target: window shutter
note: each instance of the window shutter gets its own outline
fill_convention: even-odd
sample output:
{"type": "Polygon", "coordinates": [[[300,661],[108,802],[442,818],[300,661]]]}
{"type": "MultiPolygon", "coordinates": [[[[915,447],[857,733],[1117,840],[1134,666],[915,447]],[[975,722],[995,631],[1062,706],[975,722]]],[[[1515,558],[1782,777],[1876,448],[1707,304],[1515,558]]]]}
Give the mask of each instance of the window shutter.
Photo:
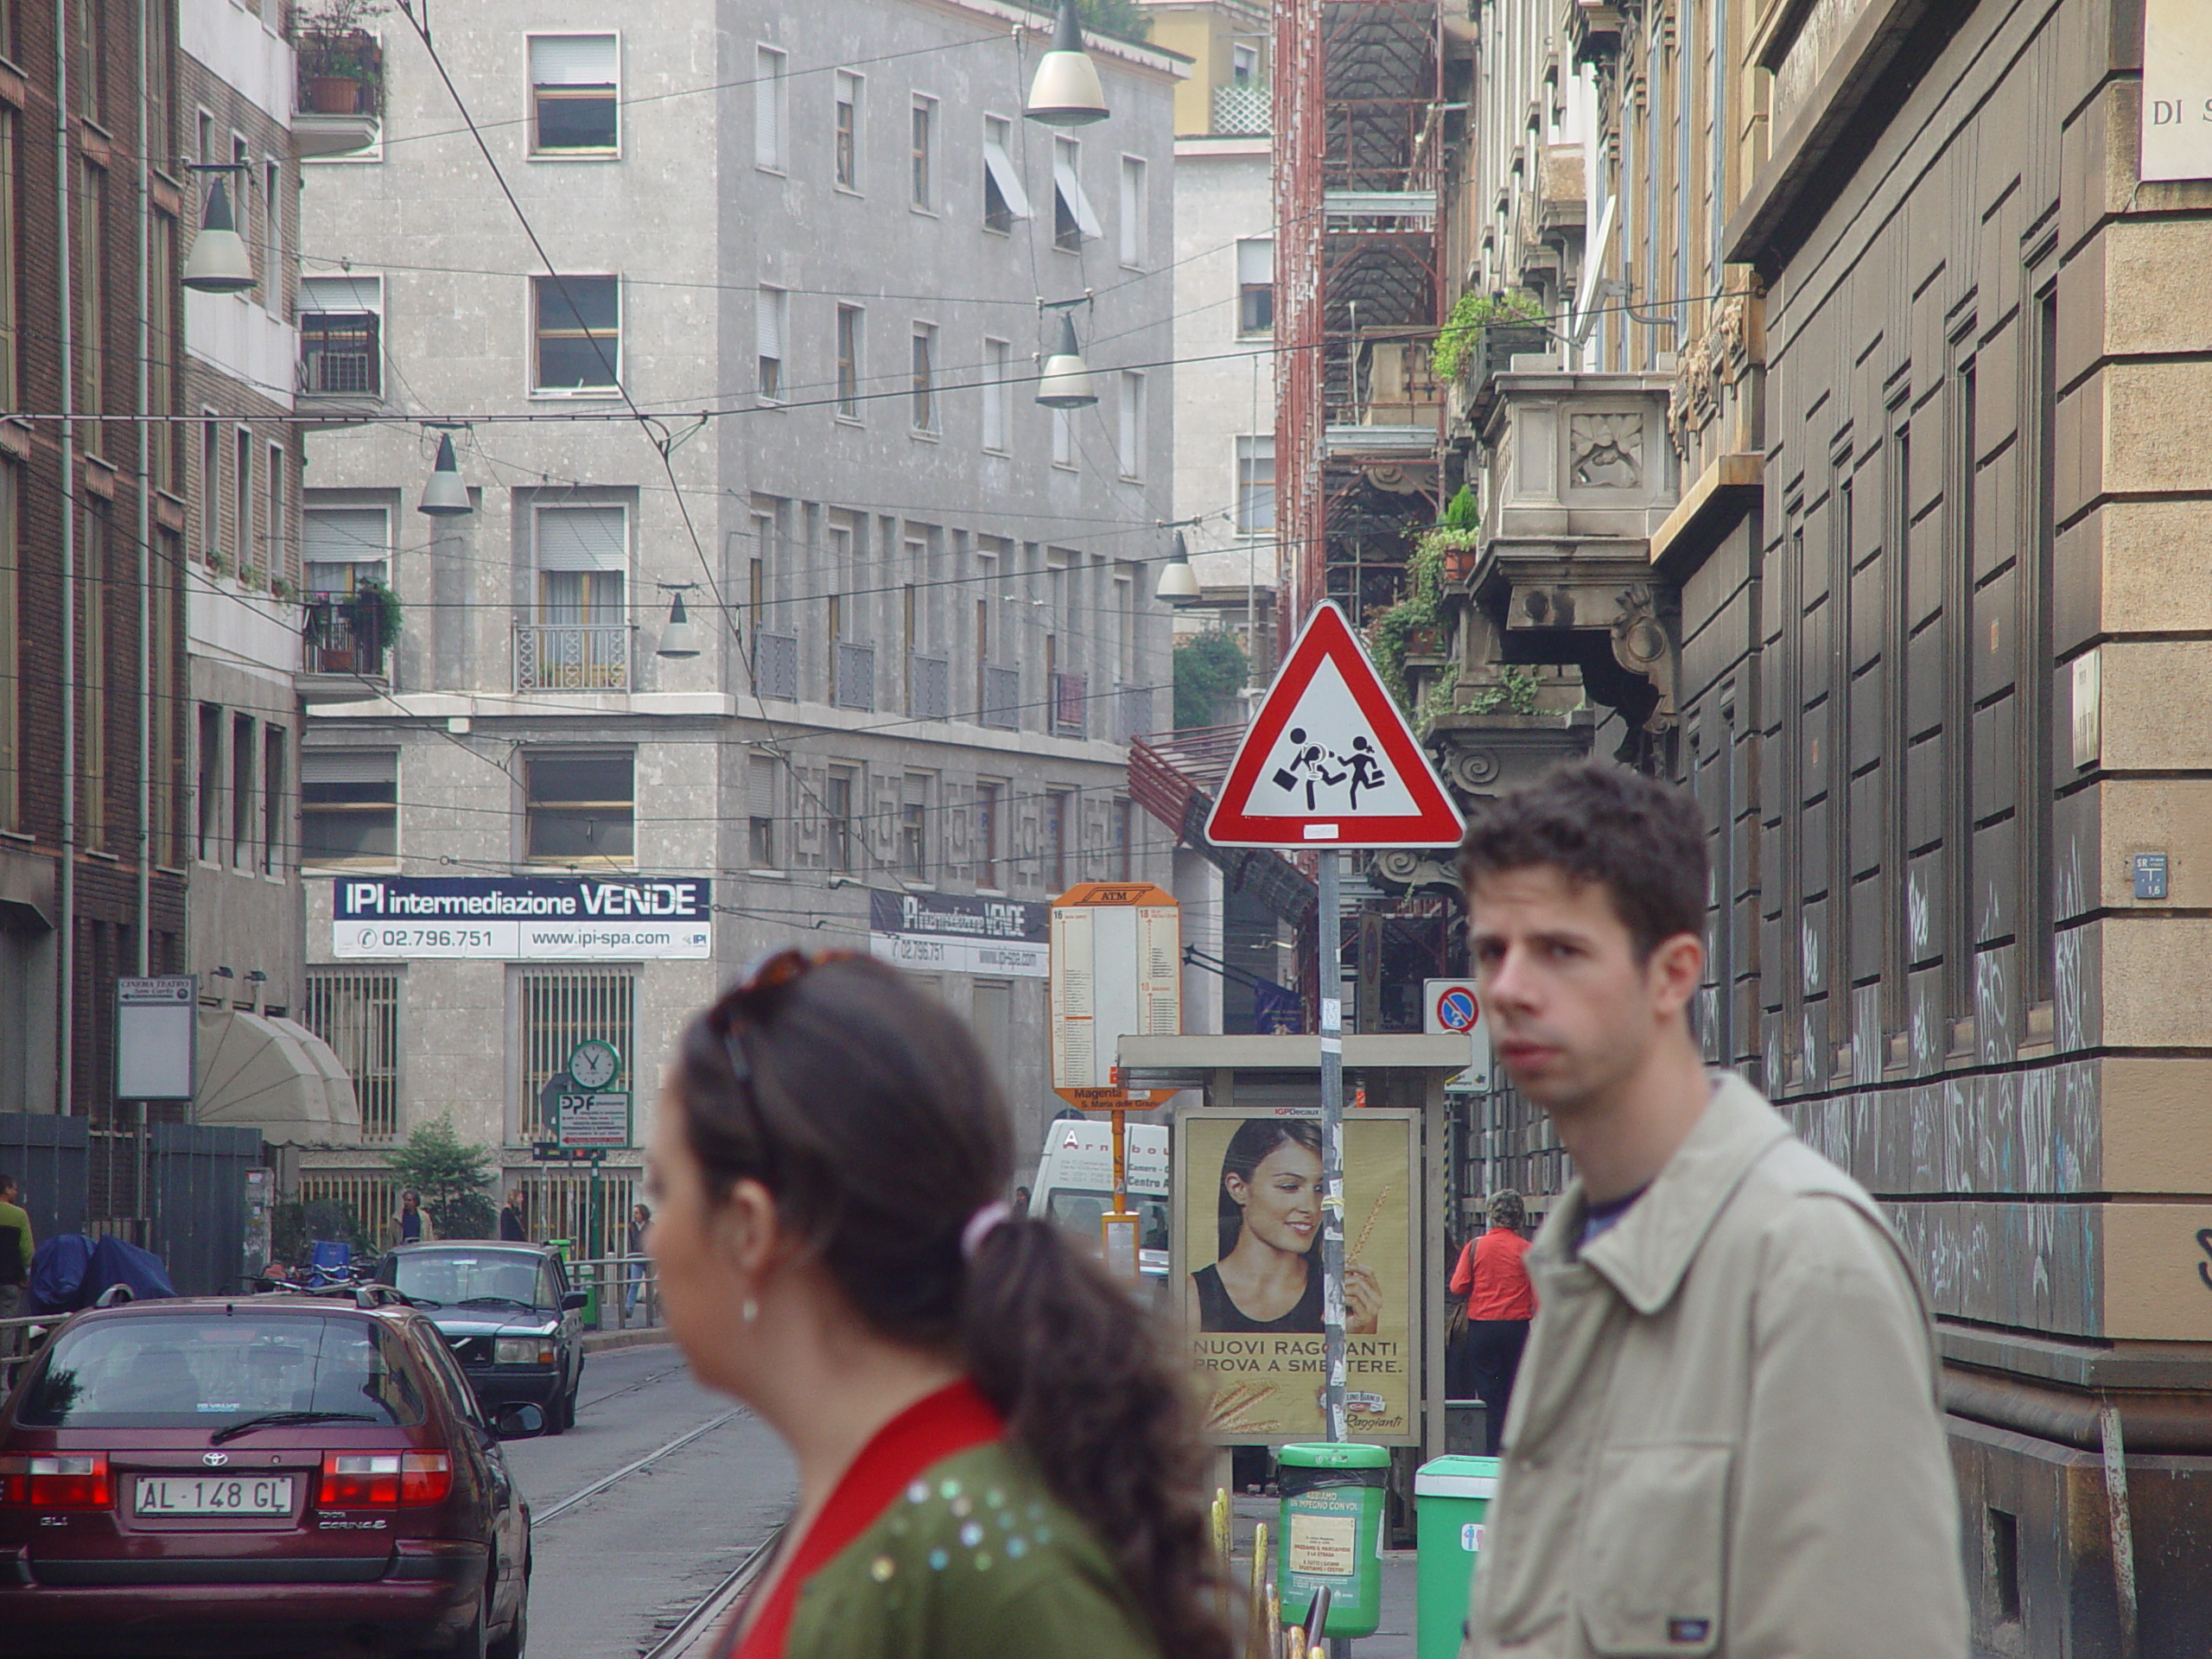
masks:
{"type": "Polygon", "coordinates": [[[541,571],[624,571],[628,567],[625,511],[620,505],[541,507],[537,513],[537,567],[541,571]]]}
{"type": "Polygon", "coordinates": [[[748,813],[752,817],[770,818],[773,817],[775,761],[770,755],[756,753],[750,757],[748,777],[748,813]]]}
{"type": "Polygon", "coordinates": [[[1272,238],[1240,239],[1236,244],[1237,280],[1240,285],[1273,284],[1274,242],[1272,238]]]}
{"type": "Polygon", "coordinates": [[[384,508],[309,508],[305,514],[302,555],[305,561],[317,563],[381,563],[390,556],[388,514],[384,508]]]}
{"type": "Polygon", "coordinates": [[[381,280],[378,276],[357,274],[302,277],[300,308],[302,312],[349,314],[381,312],[381,280]]]}
{"type": "Polygon", "coordinates": [[[532,85],[543,86],[613,86],[617,79],[617,37],[613,35],[534,36],[529,44],[532,85]]]}
{"type": "Polygon", "coordinates": [[[381,750],[358,750],[302,749],[300,758],[300,773],[302,785],[363,785],[395,782],[397,769],[397,753],[381,750]]]}
{"type": "Polygon", "coordinates": [[[784,291],[763,286],[757,290],[756,305],[757,353],[760,357],[780,359],[784,357],[783,341],[785,310],[784,291]]]}
{"type": "Polygon", "coordinates": [[[1004,145],[996,139],[987,138],[984,146],[984,158],[987,169],[1013,218],[1026,220],[1031,217],[1031,210],[1019,173],[1004,145]]]}
{"type": "Polygon", "coordinates": [[[1070,144],[1061,142],[1055,144],[1054,175],[1056,185],[1076,221],[1081,233],[1085,238],[1096,239],[1102,235],[1100,222],[1084,191],[1075,164],[1075,158],[1079,153],[1070,144]]]}

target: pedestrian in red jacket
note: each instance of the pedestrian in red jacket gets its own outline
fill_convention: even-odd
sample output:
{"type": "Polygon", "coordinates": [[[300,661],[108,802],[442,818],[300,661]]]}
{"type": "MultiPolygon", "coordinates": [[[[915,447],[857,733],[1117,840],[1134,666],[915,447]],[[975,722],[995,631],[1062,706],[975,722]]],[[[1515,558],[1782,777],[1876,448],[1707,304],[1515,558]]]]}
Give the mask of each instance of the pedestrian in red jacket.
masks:
{"type": "Polygon", "coordinates": [[[1494,1193],[1488,1204],[1489,1231],[1465,1244],[1448,1284],[1452,1294],[1466,1296],[1467,1326],[1461,1350],[1478,1394],[1484,1402],[1486,1454],[1497,1456],[1508,1406],[1535,1309],[1535,1293],[1522,1259],[1530,1245],[1521,1231],[1527,1220],[1521,1195],[1509,1189],[1494,1193]]]}

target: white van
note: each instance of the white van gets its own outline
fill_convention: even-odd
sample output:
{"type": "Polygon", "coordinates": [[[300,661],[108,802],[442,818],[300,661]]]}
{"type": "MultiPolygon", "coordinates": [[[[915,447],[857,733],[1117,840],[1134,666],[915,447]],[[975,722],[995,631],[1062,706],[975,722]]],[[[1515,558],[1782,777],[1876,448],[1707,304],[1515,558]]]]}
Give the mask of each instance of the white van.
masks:
{"type": "MultiPolygon", "coordinates": [[[[1047,1125],[1044,1147],[1031,1191],[1030,1215],[1049,1217],[1084,1242],[1095,1254],[1102,1243],[1101,1217],[1113,1207],[1112,1128],[1105,1118],[1055,1120],[1047,1125]]],[[[1125,1182],[1131,1208],[1139,1215],[1140,1268],[1147,1278],[1164,1284],[1169,1261],[1170,1130],[1163,1125],[1128,1123],[1125,1132],[1125,1182]]]]}

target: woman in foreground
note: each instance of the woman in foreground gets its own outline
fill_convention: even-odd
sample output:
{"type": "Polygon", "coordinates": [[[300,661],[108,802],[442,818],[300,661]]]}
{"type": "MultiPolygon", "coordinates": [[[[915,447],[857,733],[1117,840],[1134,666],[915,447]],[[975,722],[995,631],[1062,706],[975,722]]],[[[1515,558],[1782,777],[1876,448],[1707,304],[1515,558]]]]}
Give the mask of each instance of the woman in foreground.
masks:
{"type": "Polygon", "coordinates": [[[702,1381],[749,1404],[791,1447],[799,1473],[798,1506],[769,1572],[743,1607],[726,1653],[733,1659],[1229,1659],[1219,1576],[1200,1493],[1205,1456],[1176,1371],[1147,1315],[1048,1223],[1007,1213],[1012,1143],[1004,1103],[964,1024],[880,963],[790,951],[772,958],[691,1023],[653,1141],[652,1243],[671,1331],[702,1381]]]}

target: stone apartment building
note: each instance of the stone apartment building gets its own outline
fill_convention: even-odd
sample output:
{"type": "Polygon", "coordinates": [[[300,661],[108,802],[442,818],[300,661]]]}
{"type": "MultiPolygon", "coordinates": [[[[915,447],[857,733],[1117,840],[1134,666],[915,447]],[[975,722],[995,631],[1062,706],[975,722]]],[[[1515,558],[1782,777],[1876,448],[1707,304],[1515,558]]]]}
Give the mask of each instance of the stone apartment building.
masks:
{"type": "MultiPolygon", "coordinates": [[[[2212,200],[2212,161],[2181,133],[2142,143],[2142,110],[2200,99],[2145,34],[2189,24],[2180,8],[2066,0],[2017,8],[1863,3],[1540,7],[1501,0],[1480,9],[1489,123],[1465,179],[1468,280],[1539,296],[1535,335],[1497,330],[1453,392],[1467,467],[1484,493],[1482,542],[1453,584],[1454,652],[1436,672],[1478,686],[1516,664],[1579,676],[1597,749],[1693,783],[1713,826],[1713,973],[1699,1016],[1709,1057],[1757,1078],[1808,1138],[1882,1198],[1917,1261],[1937,1314],[1977,1641],[1984,1651],[2037,1655],[2184,1652],[2205,1641],[2203,1459],[2212,1447],[2212,1309],[2200,1270],[2212,1182],[2192,1127],[2212,1033],[2202,1016],[2195,800],[2208,764],[2187,709],[2202,677],[2202,309],[2183,300],[2212,200]]],[[[1500,1181],[1555,1192],[1564,1163],[1533,1113],[1506,1096],[1487,1120],[1500,1181]]],[[[1528,721],[1487,719],[1443,735],[1447,759],[1526,743],[1528,721]]]]}
{"type": "MultiPolygon", "coordinates": [[[[755,955],[789,944],[872,950],[912,965],[978,1027],[1007,1077],[1027,1151],[1047,1117],[1042,906],[1078,879],[1167,876],[1166,848],[1128,805],[1122,743],[1167,707],[1167,615],[1150,598],[1172,499],[1174,55],[1094,37],[1111,118],[1073,130],[1022,118],[1041,20],[991,0],[737,12],[679,4],[621,15],[550,0],[486,17],[442,18],[435,41],[467,117],[402,19],[383,20],[379,142],[307,168],[302,329],[317,364],[301,413],[315,423],[303,520],[308,588],[337,600],[388,582],[401,613],[392,649],[360,655],[355,633],[308,666],[374,694],[310,707],[302,771],[308,994],[360,1084],[365,1137],[385,1145],[441,1116],[497,1154],[541,1235],[590,1227],[586,1173],[542,1161],[543,1085],[585,1038],[613,1044],[641,1142],[682,1022],[755,955]],[[683,938],[513,941],[500,929],[367,929],[333,918],[354,880],[377,877],[421,895],[505,893],[519,903],[601,903],[601,883],[691,882],[683,938]],[[1035,404],[1035,375],[1072,321],[1099,400],[1061,413],[1035,404]],[[431,518],[416,510],[442,441],[451,439],[467,512],[431,518]],[[500,192],[494,165],[557,271],[550,272],[500,192]]],[[[381,1215],[391,1194],[374,1158],[313,1159],[307,1190],[381,1215]]],[[[601,1215],[625,1213],[640,1154],[612,1153],[601,1215]]]]}
{"type": "Polygon", "coordinates": [[[0,1112],[78,1117],[99,1144],[83,1213],[128,1227],[148,1213],[138,1180],[140,1124],[114,1097],[114,1013],[118,976],[182,969],[187,905],[180,830],[185,677],[183,577],[175,546],[181,495],[166,421],[179,396],[174,325],[138,324],[145,295],[173,301],[185,183],[168,168],[159,137],[174,116],[173,65],[158,16],[139,48],[138,19],[116,10],[71,9],[59,40],[53,8],[0,7],[0,1112]],[[57,114],[67,149],[56,166],[57,114]]]}

